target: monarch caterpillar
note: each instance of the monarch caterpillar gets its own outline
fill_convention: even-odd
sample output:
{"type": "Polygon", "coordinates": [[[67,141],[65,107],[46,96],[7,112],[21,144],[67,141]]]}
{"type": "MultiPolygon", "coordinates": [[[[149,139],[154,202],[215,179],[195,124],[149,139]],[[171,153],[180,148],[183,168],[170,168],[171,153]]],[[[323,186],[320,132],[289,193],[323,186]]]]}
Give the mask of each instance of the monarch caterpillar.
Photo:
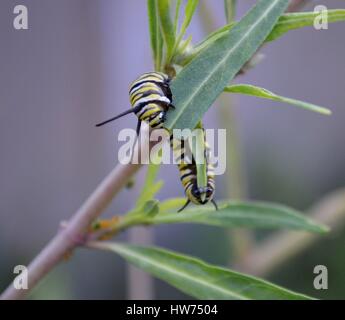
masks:
{"type": "Polygon", "coordinates": [[[168,75],[160,72],[149,72],[142,75],[133,82],[131,83],[129,91],[130,100],[132,108],[114,117],[96,125],[98,127],[122,117],[130,113],[135,113],[138,118],[137,128],[136,130],[138,136],[139,134],[142,121],[148,122],[151,128],[161,128],[166,118],[166,112],[171,108],[175,108],[172,104],[172,95],[169,84],[171,80],[168,75]]]}
{"type": "Polygon", "coordinates": [[[180,174],[180,179],[184,188],[187,198],[186,202],[182,208],[177,211],[180,212],[186,208],[191,202],[198,205],[203,205],[211,202],[215,207],[217,211],[218,209],[217,205],[213,198],[215,191],[214,168],[209,160],[210,150],[209,146],[205,139],[204,150],[204,159],[206,166],[207,185],[200,187],[199,188],[197,180],[197,168],[195,160],[193,155],[191,161],[187,159],[184,151],[185,149],[185,140],[174,139],[172,134],[170,137],[170,144],[173,150],[180,174]]]}

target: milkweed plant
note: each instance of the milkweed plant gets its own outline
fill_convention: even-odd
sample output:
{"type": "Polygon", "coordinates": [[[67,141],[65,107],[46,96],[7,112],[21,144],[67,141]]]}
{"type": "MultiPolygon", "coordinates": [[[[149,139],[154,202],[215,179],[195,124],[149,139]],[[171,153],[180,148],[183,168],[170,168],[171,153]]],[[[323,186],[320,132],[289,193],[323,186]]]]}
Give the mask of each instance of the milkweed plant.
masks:
{"type": "MultiPolygon", "coordinates": [[[[191,35],[187,35],[187,30],[199,4],[199,0],[147,0],[147,13],[153,61],[153,71],[168,75],[171,79],[170,84],[174,107],[167,111],[164,126],[166,130],[181,129],[193,129],[201,125],[205,113],[221,95],[238,94],[273,100],[325,115],[331,114],[329,109],[310,103],[284,97],[253,84],[232,83],[235,77],[255,66],[254,58],[261,47],[281,38],[289,31],[309,26],[313,26],[320,13],[316,12],[288,12],[289,0],[258,0],[240,20],[235,20],[236,0],[224,0],[224,8],[227,24],[207,35],[201,42],[194,44],[191,35]]],[[[139,196],[130,212],[120,214],[109,220],[93,219],[92,225],[88,226],[88,233],[100,233],[96,240],[86,243],[88,247],[95,249],[108,250],[120,256],[130,264],[167,283],[191,297],[201,299],[311,299],[313,298],[290,290],[256,277],[207,263],[197,258],[154,246],[143,246],[111,241],[118,233],[134,226],[148,226],[185,223],[209,225],[221,228],[229,228],[230,232],[233,228],[288,229],[322,234],[329,231],[328,227],[289,207],[279,204],[256,201],[217,199],[218,211],[210,204],[199,206],[191,206],[179,213],[178,209],[185,204],[186,198],[176,198],[158,201],[155,196],[163,186],[163,182],[156,179],[159,168],[159,164],[149,164],[145,180],[139,196]]],[[[328,23],[345,20],[345,9],[327,10],[328,23]]],[[[203,168],[198,166],[197,177],[201,176],[203,168]]]]}

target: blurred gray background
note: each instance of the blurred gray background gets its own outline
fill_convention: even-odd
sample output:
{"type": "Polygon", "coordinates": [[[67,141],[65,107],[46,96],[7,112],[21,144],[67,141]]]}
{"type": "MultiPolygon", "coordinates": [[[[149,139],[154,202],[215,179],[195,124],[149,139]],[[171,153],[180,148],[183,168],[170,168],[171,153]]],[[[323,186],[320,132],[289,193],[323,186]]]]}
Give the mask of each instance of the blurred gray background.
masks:
{"type": "MultiPolygon", "coordinates": [[[[136,121],[134,115],[98,130],[93,125],[129,107],[128,84],[139,74],[153,69],[149,41],[145,0],[114,1],[70,0],[1,0],[0,5],[0,95],[1,99],[0,140],[0,291],[10,282],[14,265],[27,264],[58,230],[60,221],[69,218],[117,162],[117,134],[122,128],[135,127],[136,121]],[[13,28],[13,7],[18,4],[27,5],[29,12],[29,30],[19,31],[13,28]]],[[[237,81],[262,86],[276,93],[328,107],[334,112],[328,117],[298,109],[288,105],[250,97],[234,96],[233,103],[241,144],[250,198],[280,202],[304,211],[323,195],[345,185],[345,62],[345,23],[329,24],[329,30],[318,31],[308,28],[291,32],[263,49],[265,60],[237,81]]],[[[33,293],[32,298],[76,299],[123,299],[128,297],[125,265],[120,258],[109,253],[81,249],[76,251],[73,258],[59,266],[33,293]]],[[[325,298],[345,298],[345,273],[344,231],[331,234],[266,277],[289,288],[325,298]],[[331,278],[328,293],[320,293],[312,288],[312,271],[315,264],[324,264],[329,267],[331,278]]],[[[210,227],[177,225],[154,228],[155,244],[199,257],[211,263],[225,265],[231,253],[225,230],[210,227]]],[[[160,199],[183,195],[176,168],[172,166],[162,166],[160,175],[166,183],[159,195],[160,199]]],[[[139,190],[145,169],[139,173],[134,189],[124,190],[113,202],[106,215],[127,212],[139,190]]],[[[183,294],[156,280],[154,298],[184,298],[183,294]]],[[[205,0],[219,27],[225,23],[222,0],[205,0]]],[[[199,16],[195,15],[189,30],[195,44],[205,36],[199,16]]],[[[210,128],[221,127],[219,113],[215,104],[205,116],[205,125],[210,128]]],[[[326,4],[328,8],[345,8],[344,2],[339,0],[311,1],[305,9],[312,10],[316,4],[326,4]]],[[[217,198],[227,197],[225,176],[217,179],[218,187],[217,198]]],[[[245,13],[254,1],[242,0],[239,5],[238,17],[245,13]]],[[[126,234],[119,238],[126,241],[126,234]]]]}

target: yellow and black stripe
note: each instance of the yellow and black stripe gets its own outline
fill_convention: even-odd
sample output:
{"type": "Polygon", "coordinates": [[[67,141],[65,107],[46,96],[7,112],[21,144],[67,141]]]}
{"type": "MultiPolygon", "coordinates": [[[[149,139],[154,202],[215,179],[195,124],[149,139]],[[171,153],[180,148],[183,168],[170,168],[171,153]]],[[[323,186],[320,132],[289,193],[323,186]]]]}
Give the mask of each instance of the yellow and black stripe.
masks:
{"type": "Polygon", "coordinates": [[[138,78],[130,85],[129,94],[132,108],[110,119],[96,125],[96,126],[100,126],[117,119],[129,113],[135,113],[138,118],[137,134],[139,134],[141,123],[142,121],[146,121],[153,128],[162,128],[166,117],[166,113],[170,107],[175,108],[172,104],[172,95],[169,84],[170,84],[170,79],[166,74],[158,72],[148,72],[150,73],[145,73],[138,78]]]}
{"type": "Polygon", "coordinates": [[[206,165],[207,185],[203,187],[199,188],[197,184],[197,169],[195,160],[193,156],[191,160],[186,156],[185,149],[185,141],[175,138],[171,134],[170,138],[170,142],[178,167],[180,174],[180,178],[187,197],[187,201],[183,207],[179,211],[179,212],[186,208],[190,202],[199,205],[203,205],[212,202],[216,209],[218,209],[216,203],[213,199],[215,191],[214,169],[213,165],[209,162],[210,149],[205,139],[205,154],[204,161],[206,161],[206,165]]]}

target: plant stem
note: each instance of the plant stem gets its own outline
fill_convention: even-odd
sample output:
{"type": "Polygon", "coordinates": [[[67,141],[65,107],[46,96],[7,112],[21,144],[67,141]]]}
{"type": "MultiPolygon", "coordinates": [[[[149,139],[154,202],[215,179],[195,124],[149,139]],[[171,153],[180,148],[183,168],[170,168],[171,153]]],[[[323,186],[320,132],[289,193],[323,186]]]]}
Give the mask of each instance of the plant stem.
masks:
{"type": "MultiPolygon", "coordinates": [[[[110,203],[114,197],[126,184],[129,179],[138,171],[141,166],[140,164],[118,164],[113,170],[101,183],[69,221],[67,226],[59,232],[34,259],[28,266],[28,290],[16,290],[12,283],[3,293],[0,297],[0,299],[20,299],[25,297],[45,275],[53,269],[66,255],[83,242],[82,239],[86,237],[87,231],[90,225],[106,208],[110,203]]],[[[152,147],[148,148],[144,148],[137,144],[135,151],[135,159],[138,154],[142,156],[142,160],[147,157],[152,147]]],[[[145,146],[145,141],[142,145],[145,146]]]]}

